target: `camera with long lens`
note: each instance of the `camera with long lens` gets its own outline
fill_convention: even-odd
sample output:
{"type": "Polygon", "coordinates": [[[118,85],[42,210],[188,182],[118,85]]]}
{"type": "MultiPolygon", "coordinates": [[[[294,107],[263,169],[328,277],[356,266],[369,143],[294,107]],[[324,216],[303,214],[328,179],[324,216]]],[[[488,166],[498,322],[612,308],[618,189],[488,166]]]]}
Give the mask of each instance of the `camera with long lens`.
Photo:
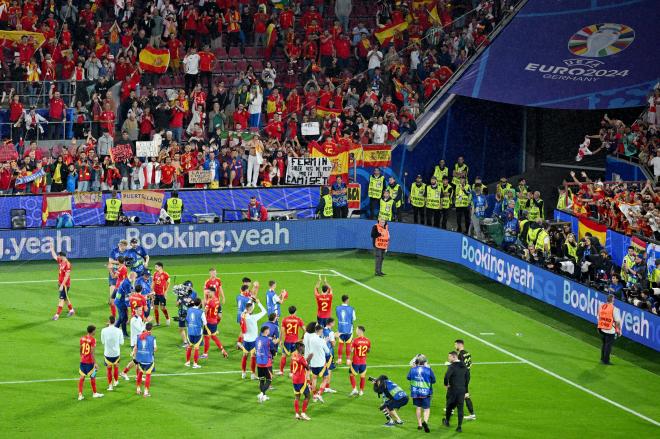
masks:
{"type": "Polygon", "coordinates": [[[128,226],[139,223],[140,218],[138,216],[134,216],[121,215],[118,219],[118,223],[121,225],[128,226]]]}
{"type": "Polygon", "coordinates": [[[194,302],[192,295],[193,290],[192,286],[192,282],[187,281],[182,284],[175,285],[173,288],[173,291],[177,298],[178,308],[178,315],[174,320],[183,320],[186,318],[188,309],[193,306],[194,302]]]}

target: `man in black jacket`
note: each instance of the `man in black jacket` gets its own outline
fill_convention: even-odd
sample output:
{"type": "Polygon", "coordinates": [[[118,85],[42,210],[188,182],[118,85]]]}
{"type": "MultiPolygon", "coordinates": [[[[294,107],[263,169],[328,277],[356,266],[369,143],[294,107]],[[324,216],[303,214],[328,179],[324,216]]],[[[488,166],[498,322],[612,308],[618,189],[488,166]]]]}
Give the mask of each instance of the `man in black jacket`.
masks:
{"type": "Polygon", "coordinates": [[[458,432],[462,432],[462,425],[464,414],[464,402],[466,393],[468,393],[468,387],[470,379],[470,371],[463,362],[459,360],[457,351],[453,351],[448,354],[448,360],[450,364],[444,378],[444,384],[447,390],[446,399],[446,412],[442,422],[444,426],[449,427],[449,421],[453,410],[457,408],[458,418],[458,424],[456,430],[458,432]]]}

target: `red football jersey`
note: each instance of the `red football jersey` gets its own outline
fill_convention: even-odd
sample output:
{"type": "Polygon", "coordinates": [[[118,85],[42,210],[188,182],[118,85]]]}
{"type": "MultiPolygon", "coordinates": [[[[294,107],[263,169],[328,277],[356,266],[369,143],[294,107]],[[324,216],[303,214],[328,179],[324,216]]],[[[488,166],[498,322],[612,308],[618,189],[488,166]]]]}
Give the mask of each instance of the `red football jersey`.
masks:
{"type": "Polygon", "coordinates": [[[327,318],[331,317],[332,309],[332,298],[333,300],[332,290],[330,289],[327,294],[322,294],[315,288],[315,296],[317,304],[317,317],[322,318],[327,318]]]}
{"type": "Polygon", "coordinates": [[[166,287],[169,282],[170,277],[167,272],[163,271],[164,272],[155,272],[153,276],[153,287],[155,294],[160,296],[164,295],[166,291],[166,287]]]}
{"type": "Polygon", "coordinates": [[[217,324],[219,319],[219,313],[220,305],[219,301],[216,297],[212,297],[207,303],[205,309],[207,323],[212,324],[217,324]]]}
{"type": "Polygon", "coordinates": [[[358,337],[353,340],[352,347],[352,364],[366,364],[367,356],[371,346],[371,343],[369,339],[365,337],[358,337]]]}
{"type": "Polygon", "coordinates": [[[132,313],[132,316],[136,314],[138,308],[146,308],[147,303],[146,300],[145,296],[139,293],[132,293],[129,297],[129,302],[132,313]]]}
{"type": "Polygon", "coordinates": [[[94,359],[93,350],[96,346],[96,341],[94,337],[90,335],[86,335],[80,338],[80,362],[89,364],[94,363],[94,359]]]}
{"type": "Polygon", "coordinates": [[[120,285],[123,280],[127,278],[128,272],[127,268],[125,265],[121,265],[117,268],[116,273],[116,281],[115,288],[119,288],[120,285]]]}
{"type": "Polygon", "coordinates": [[[293,343],[299,341],[299,330],[304,329],[304,323],[302,319],[297,316],[293,315],[289,315],[282,320],[282,331],[284,335],[284,343],[293,343]]]}
{"type": "Polygon", "coordinates": [[[207,289],[211,287],[215,288],[215,297],[219,299],[219,293],[221,286],[222,288],[222,283],[221,279],[216,277],[217,278],[209,278],[205,283],[205,289],[207,289]]]}
{"type": "Polygon", "coordinates": [[[61,285],[66,275],[69,274],[69,276],[65,284],[66,288],[70,287],[71,281],[70,275],[71,269],[71,263],[67,260],[62,259],[64,258],[58,257],[57,260],[59,270],[58,281],[59,285],[61,285]]]}
{"type": "Polygon", "coordinates": [[[306,379],[306,373],[308,366],[307,362],[304,356],[294,352],[292,356],[291,362],[292,384],[301,384],[305,383],[306,379]]]}

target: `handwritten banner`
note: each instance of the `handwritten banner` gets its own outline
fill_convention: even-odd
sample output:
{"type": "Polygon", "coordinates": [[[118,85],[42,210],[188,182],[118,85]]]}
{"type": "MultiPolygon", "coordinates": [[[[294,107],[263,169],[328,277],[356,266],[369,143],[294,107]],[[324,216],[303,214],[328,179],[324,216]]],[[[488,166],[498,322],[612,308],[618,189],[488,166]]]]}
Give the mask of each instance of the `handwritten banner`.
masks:
{"type": "Polygon", "coordinates": [[[191,170],[188,174],[189,183],[202,184],[207,184],[213,182],[213,171],[209,170],[191,170]]]}
{"type": "Polygon", "coordinates": [[[305,158],[289,157],[286,176],[286,184],[303,185],[327,185],[333,166],[332,162],[327,157],[311,157],[305,158]]]}
{"type": "Polygon", "coordinates": [[[121,162],[126,160],[130,160],[133,156],[132,148],[131,148],[130,144],[121,144],[115,146],[111,148],[110,155],[113,162],[121,162]]]}
{"type": "Polygon", "coordinates": [[[319,122],[306,122],[301,124],[301,133],[303,136],[310,135],[319,135],[320,133],[320,129],[319,122]]]}
{"type": "Polygon", "coordinates": [[[136,144],[136,156],[141,157],[157,157],[159,154],[159,146],[153,141],[137,141],[136,144]]]}
{"type": "Polygon", "coordinates": [[[74,203],[77,208],[94,209],[102,207],[102,192],[75,192],[73,196],[74,198],[74,203]]]}

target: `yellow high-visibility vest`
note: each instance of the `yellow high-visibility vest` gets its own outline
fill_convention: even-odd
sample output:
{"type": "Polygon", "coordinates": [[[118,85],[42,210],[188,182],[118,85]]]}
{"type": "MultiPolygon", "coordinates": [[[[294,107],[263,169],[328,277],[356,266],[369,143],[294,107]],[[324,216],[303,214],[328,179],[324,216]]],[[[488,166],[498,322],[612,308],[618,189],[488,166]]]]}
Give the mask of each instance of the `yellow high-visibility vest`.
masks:
{"type": "Polygon", "coordinates": [[[416,183],[413,183],[411,187],[410,194],[411,204],[415,207],[425,207],[425,194],[426,186],[423,182],[419,187],[416,183]]]}
{"type": "Polygon", "coordinates": [[[117,221],[121,210],[122,201],[118,199],[112,198],[106,200],[105,203],[106,208],[105,219],[107,221],[117,221]]]}
{"type": "Polygon", "coordinates": [[[182,214],[183,205],[182,201],[178,198],[168,198],[166,205],[166,210],[168,214],[173,221],[180,221],[182,214]]]}
{"type": "Polygon", "coordinates": [[[381,199],[380,202],[380,206],[378,219],[380,220],[391,221],[393,216],[394,201],[391,197],[387,200],[381,199]]]}
{"type": "Polygon", "coordinates": [[[374,198],[381,199],[382,195],[384,183],[384,178],[383,174],[378,177],[371,175],[369,180],[368,193],[368,198],[374,198]]]}
{"type": "Polygon", "coordinates": [[[333,214],[332,196],[329,194],[323,196],[324,202],[323,217],[328,218],[332,218],[333,214]]]}

